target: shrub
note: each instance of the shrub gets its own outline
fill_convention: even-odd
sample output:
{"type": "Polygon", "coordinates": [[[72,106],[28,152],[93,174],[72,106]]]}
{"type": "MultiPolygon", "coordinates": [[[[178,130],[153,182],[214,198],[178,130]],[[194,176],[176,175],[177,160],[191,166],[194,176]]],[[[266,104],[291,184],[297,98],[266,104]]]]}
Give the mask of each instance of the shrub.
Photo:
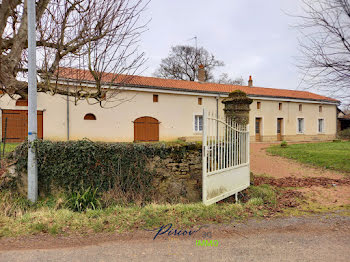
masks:
{"type": "Polygon", "coordinates": [[[337,138],[344,139],[350,139],[350,128],[346,128],[348,129],[345,129],[341,131],[339,131],[337,136],[339,137],[337,138]]]}
{"type": "Polygon", "coordinates": [[[71,196],[66,203],[66,207],[74,211],[79,212],[85,211],[88,209],[92,209],[94,210],[101,207],[101,204],[99,200],[98,201],[97,187],[94,191],[90,186],[89,188],[80,192],[73,192],[71,196]]]}
{"type": "Polygon", "coordinates": [[[280,145],[280,146],[284,148],[288,146],[288,143],[286,141],[282,141],[280,145]]]}

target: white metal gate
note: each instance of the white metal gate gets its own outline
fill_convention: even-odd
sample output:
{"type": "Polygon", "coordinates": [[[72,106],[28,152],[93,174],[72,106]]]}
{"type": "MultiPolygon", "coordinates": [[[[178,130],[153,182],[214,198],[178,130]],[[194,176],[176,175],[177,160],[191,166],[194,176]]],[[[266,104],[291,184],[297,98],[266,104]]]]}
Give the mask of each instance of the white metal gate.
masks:
{"type": "Polygon", "coordinates": [[[241,125],[228,118],[224,120],[216,117],[213,113],[208,113],[204,108],[203,113],[203,151],[202,198],[204,204],[209,205],[239,192],[247,188],[250,183],[249,146],[249,125],[241,125]]]}

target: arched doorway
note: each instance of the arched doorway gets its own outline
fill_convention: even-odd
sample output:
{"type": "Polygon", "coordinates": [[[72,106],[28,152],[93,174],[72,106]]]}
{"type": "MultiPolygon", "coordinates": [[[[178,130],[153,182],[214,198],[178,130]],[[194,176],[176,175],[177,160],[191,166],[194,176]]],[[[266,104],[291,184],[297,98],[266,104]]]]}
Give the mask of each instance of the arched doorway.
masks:
{"type": "Polygon", "coordinates": [[[144,116],[146,117],[141,117],[136,119],[134,122],[134,140],[135,142],[140,141],[144,142],[159,141],[159,122],[157,119],[150,117],[144,116]]]}

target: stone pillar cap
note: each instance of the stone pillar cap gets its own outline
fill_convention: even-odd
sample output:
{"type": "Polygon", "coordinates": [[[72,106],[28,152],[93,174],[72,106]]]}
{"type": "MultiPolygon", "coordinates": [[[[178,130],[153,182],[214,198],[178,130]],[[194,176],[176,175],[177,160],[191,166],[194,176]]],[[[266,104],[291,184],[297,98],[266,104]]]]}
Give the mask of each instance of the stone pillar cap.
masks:
{"type": "Polygon", "coordinates": [[[229,97],[224,99],[222,102],[222,103],[227,104],[233,103],[240,104],[250,104],[254,101],[252,99],[248,97],[246,93],[240,90],[236,90],[230,93],[229,92],[229,97]]]}

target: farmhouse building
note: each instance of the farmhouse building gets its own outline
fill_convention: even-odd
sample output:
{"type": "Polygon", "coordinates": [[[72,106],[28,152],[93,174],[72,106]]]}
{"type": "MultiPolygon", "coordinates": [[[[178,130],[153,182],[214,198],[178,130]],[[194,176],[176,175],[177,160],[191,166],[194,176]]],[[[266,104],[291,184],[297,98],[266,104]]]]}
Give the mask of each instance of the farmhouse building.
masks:
{"type": "MultiPolygon", "coordinates": [[[[109,90],[119,89],[118,99],[122,102],[110,108],[101,108],[99,104],[90,104],[85,99],[75,103],[71,97],[68,103],[67,96],[38,93],[38,137],[48,140],[74,140],[86,138],[96,141],[116,141],[121,142],[142,141],[201,140],[203,107],[220,117],[224,116],[222,100],[226,98],[230,92],[237,90],[244,91],[254,101],[250,106],[250,131],[251,141],[276,141],[280,140],[295,141],[316,141],[333,139],[336,135],[338,100],[308,92],[258,87],[254,86],[251,77],[247,86],[243,86],[165,79],[151,77],[133,76],[127,84],[109,83],[114,76],[106,73],[103,80],[109,90]]],[[[27,100],[13,100],[5,95],[0,100],[2,124],[2,137],[12,142],[23,141],[27,133],[27,100]]],[[[63,68],[60,72],[59,84],[63,86],[80,86],[84,88],[93,88],[93,78],[88,71],[68,68],[63,68]]]]}
{"type": "Polygon", "coordinates": [[[345,113],[339,109],[338,110],[338,122],[337,131],[341,131],[350,128],[350,115],[349,113],[345,113]]]}

